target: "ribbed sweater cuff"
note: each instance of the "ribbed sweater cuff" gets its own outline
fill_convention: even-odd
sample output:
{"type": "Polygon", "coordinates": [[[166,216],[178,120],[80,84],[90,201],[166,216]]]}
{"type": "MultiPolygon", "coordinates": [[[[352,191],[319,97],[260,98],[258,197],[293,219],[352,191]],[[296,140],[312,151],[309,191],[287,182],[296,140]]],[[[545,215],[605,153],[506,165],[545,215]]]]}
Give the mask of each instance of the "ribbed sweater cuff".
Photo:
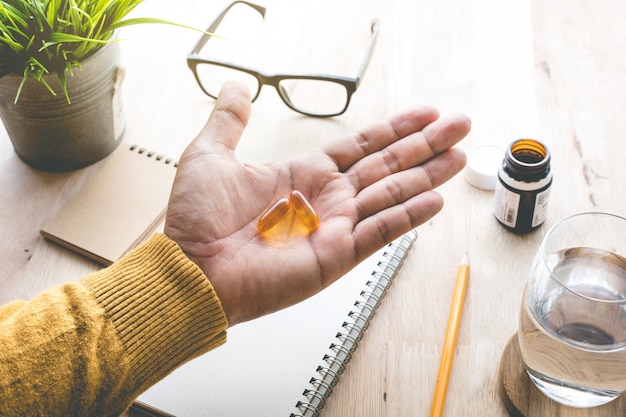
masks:
{"type": "Polygon", "coordinates": [[[83,279],[84,284],[102,306],[116,329],[118,336],[128,355],[135,381],[141,392],[187,361],[223,344],[226,339],[227,320],[218,298],[211,284],[196,264],[185,255],[177,244],[163,234],[155,234],[146,242],[114,264],[83,279]]]}

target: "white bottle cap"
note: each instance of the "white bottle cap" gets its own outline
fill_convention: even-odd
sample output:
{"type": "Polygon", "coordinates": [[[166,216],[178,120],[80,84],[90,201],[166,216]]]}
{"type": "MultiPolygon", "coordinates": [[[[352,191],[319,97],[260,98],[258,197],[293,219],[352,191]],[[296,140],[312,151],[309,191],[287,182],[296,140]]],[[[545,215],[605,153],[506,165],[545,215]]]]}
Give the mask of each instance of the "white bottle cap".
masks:
{"type": "Polygon", "coordinates": [[[467,163],[464,172],[466,180],[473,186],[486,190],[494,190],[496,184],[498,172],[503,160],[504,155],[504,151],[500,148],[494,145],[482,145],[476,147],[469,151],[467,158],[467,163]]]}

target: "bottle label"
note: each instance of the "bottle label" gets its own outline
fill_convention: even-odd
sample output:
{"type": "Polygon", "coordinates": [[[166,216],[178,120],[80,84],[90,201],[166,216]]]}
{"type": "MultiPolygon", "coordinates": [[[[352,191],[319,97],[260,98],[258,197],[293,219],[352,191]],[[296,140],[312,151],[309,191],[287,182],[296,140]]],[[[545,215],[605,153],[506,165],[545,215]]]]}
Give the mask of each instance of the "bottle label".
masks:
{"type": "Polygon", "coordinates": [[[494,213],[496,218],[502,223],[507,226],[514,228],[517,220],[520,202],[520,195],[509,190],[504,187],[499,183],[497,182],[495,192],[495,209],[494,213]]]}
{"type": "Polygon", "coordinates": [[[546,218],[549,198],[550,188],[543,191],[538,193],[536,197],[535,202],[532,224],[532,227],[536,227],[540,225],[544,222],[546,218]]]}

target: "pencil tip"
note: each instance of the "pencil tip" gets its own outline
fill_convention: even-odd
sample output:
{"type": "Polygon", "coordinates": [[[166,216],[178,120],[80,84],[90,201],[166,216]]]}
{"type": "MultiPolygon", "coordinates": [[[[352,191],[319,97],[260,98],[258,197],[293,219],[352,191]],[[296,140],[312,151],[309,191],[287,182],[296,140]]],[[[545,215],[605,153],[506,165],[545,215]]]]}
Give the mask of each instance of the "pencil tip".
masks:
{"type": "Polygon", "coordinates": [[[463,257],[461,263],[463,265],[469,265],[469,256],[467,252],[466,252],[463,257]]]}

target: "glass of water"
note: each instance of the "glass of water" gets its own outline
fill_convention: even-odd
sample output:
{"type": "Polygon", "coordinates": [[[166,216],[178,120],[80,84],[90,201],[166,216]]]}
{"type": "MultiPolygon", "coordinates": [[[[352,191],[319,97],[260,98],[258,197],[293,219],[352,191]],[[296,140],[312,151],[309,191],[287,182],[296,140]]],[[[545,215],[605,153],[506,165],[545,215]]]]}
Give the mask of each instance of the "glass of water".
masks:
{"type": "Polygon", "coordinates": [[[550,229],[544,238],[533,262],[530,279],[525,289],[518,335],[524,365],[532,381],[548,397],[564,405],[581,408],[599,406],[617,398],[626,388],[626,219],[606,213],[581,213],[564,219],[550,229]]]}

